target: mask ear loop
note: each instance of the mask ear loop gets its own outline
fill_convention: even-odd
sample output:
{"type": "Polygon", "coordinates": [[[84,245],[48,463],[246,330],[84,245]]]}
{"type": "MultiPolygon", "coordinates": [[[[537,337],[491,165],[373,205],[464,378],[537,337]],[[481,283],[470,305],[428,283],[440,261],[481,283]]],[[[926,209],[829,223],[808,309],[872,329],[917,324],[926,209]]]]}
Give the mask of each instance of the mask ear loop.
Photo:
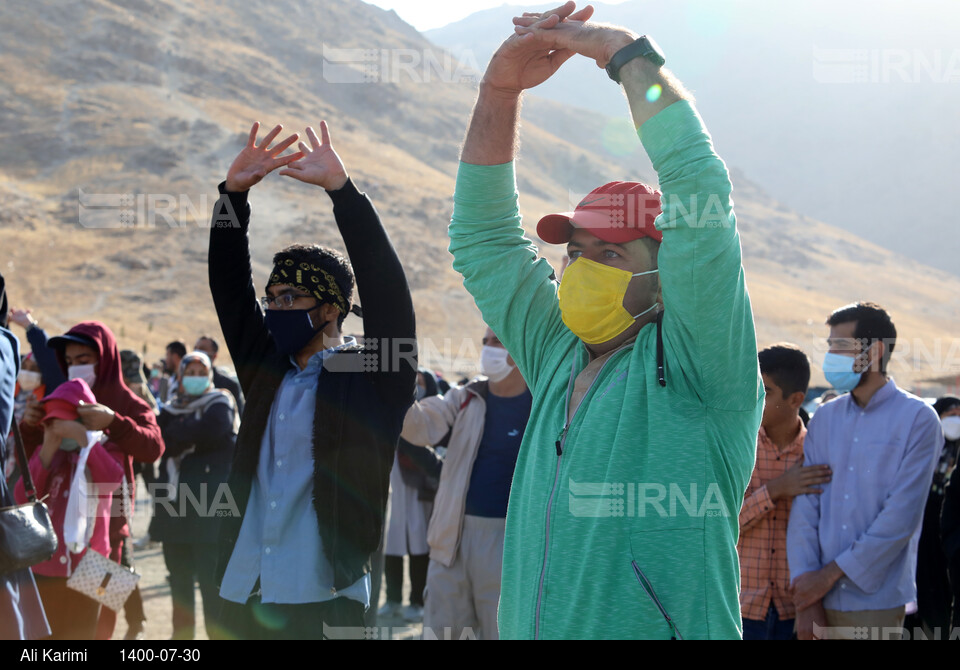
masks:
{"type": "Polygon", "coordinates": [[[874,340],[870,340],[870,341],[866,348],[864,349],[854,357],[851,368],[853,372],[856,372],[856,365],[858,360],[864,364],[864,368],[858,374],[864,374],[870,371],[872,364],[870,357],[870,348],[874,345],[874,340]]]}
{"type": "Polygon", "coordinates": [[[665,370],[662,331],[662,323],[664,310],[660,310],[657,315],[657,325],[656,348],[657,366],[658,382],[661,387],[666,387],[665,370]]]}

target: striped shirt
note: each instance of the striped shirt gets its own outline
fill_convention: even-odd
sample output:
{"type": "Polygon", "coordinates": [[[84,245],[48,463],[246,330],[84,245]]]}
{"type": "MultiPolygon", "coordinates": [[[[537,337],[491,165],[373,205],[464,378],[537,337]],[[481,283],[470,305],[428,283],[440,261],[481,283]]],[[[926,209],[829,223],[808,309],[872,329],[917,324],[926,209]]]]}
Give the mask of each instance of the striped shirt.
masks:
{"type": "Polygon", "coordinates": [[[792,499],[784,498],[775,502],[771,500],[766,484],[803,460],[803,445],[807,430],[800,421],[800,430],[792,442],[781,450],[768,438],[764,428],[760,428],[757,441],[757,459],[740,514],[740,538],[738,543],[741,571],[741,615],[744,619],[765,620],[772,600],[781,621],[795,618],[795,609],[789,589],[790,575],[787,559],[787,529],[792,499]]]}

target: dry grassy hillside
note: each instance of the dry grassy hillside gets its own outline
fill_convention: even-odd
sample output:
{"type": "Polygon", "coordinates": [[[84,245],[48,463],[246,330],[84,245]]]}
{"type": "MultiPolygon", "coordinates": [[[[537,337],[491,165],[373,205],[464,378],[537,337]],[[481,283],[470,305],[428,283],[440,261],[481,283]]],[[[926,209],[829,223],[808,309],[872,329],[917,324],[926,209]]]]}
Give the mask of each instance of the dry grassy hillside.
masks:
{"type": "MultiPolygon", "coordinates": [[[[13,305],[33,307],[43,325],[56,333],[87,317],[103,320],[115,329],[123,346],[146,350],[151,360],[160,356],[166,341],[218,331],[206,280],[207,211],[253,119],[297,131],[326,117],[337,148],[357,183],[372,196],[401,255],[414,293],[420,333],[456,354],[461,338],[480,336],[480,317],[450,265],[446,236],[459,145],[475,93],[475,82],[456,68],[442,72],[413,69],[413,78],[392,68],[397,54],[439,58],[443,55],[394,15],[354,0],[256,3],[233,0],[84,1],[70,2],[8,0],[0,6],[0,259],[13,305]],[[371,83],[335,83],[323,48],[376,50],[380,70],[371,83]],[[87,227],[80,225],[80,190],[87,194],[132,194],[121,207],[83,210],[87,227]],[[149,196],[174,203],[174,225],[149,218],[149,196]],[[119,221],[122,209],[132,209],[131,219],[119,221]]],[[[736,199],[761,344],[788,338],[813,351],[826,332],[820,325],[831,308],[860,297],[887,304],[906,339],[950,343],[960,321],[958,281],[780,207],[744,177],[735,173],[736,199]]],[[[610,179],[652,177],[636,140],[607,118],[533,99],[527,104],[519,178],[527,230],[543,213],[567,208],[571,196],[610,179]]],[[[255,271],[258,283],[265,281],[271,252],[288,242],[304,240],[340,247],[326,195],[273,174],[252,192],[255,271]]],[[[960,353],[924,367],[905,366],[897,378],[907,381],[960,372],[960,353]]],[[[345,329],[362,331],[362,322],[350,316],[345,329]]],[[[558,249],[543,249],[550,261],[558,261],[558,249]]],[[[427,361],[454,374],[448,361],[427,361]]]]}

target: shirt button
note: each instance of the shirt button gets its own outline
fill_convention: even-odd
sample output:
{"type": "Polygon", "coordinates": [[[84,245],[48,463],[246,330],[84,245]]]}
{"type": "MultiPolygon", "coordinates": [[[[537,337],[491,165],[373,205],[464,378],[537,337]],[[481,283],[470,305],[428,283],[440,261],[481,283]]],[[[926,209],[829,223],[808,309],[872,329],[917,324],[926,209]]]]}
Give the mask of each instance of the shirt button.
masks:
{"type": "Polygon", "coordinates": [[[849,471],[853,471],[854,469],[853,465],[852,467],[851,465],[848,469],[849,471]]]}
{"type": "Polygon", "coordinates": [[[271,554],[271,549],[270,547],[266,547],[265,549],[265,553],[268,555],[271,554]]]}
{"type": "Polygon", "coordinates": [[[282,463],[282,459],[278,459],[276,462],[277,467],[281,467],[283,462],[282,463]]]}
{"type": "Polygon", "coordinates": [[[771,553],[775,553],[775,549],[771,549],[771,553]]]}
{"type": "Polygon", "coordinates": [[[843,524],[845,525],[842,525],[842,529],[845,530],[847,529],[847,525],[843,524]]]}
{"type": "Polygon", "coordinates": [[[858,438],[855,437],[853,440],[854,442],[858,442],[858,438]]]}
{"type": "Polygon", "coordinates": [[[67,562],[67,560],[66,556],[62,556],[58,559],[61,564],[66,564],[67,562]]]}
{"type": "Polygon", "coordinates": [[[276,509],[277,505],[276,501],[272,501],[270,504],[271,509],[276,509]]]}
{"type": "Polygon", "coordinates": [[[847,500],[845,499],[849,499],[849,495],[844,495],[844,499],[847,500]]]}
{"type": "Polygon", "coordinates": [[[846,587],[846,585],[845,584],[841,584],[840,587],[841,589],[845,589],[846,587]]]}
{"type": "Polygon", "coordinates": [[[282,413],[280,413],[278,418],[282,421],[285,419],[285,415],[282,413]]]}

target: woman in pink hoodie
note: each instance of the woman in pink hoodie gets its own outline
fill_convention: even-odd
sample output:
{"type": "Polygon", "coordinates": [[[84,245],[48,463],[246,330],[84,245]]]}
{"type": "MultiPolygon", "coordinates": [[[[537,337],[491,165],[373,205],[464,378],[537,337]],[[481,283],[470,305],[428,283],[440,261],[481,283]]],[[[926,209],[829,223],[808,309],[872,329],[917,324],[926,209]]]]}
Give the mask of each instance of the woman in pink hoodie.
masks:
{"type": "MultiPolygon", "coordinates": [[[[30,458],[29,467],[38,498],[45,498],[58,539],[58,550],[49,560],[32,567],[39,591],[48,619],[53,639],[94,639],[100,607],[98,602],[68,588],[65,584],[88,547],[107,557],[110,553],[109,526],[112,495],[123,479],[123,467],[105,449],[100,441],[95,442],[86,455],[85,472],[90,486],[87,495],[97,501],[95,518],[68,517],[68,506],[79,460],[90,438],[78,415],[77,407],[82,404],[96,404],[97,400],[84,380],[74,379],[63,384],[44,399],[43,442],[30,458]],[[83,528],[85,524],[87,532],[81,537],[87,541],[68,545],[65,528],[83,528]]],[[[21,478],[16,485],[15,496],[19,503],[28,501],[21,478]]]]}

